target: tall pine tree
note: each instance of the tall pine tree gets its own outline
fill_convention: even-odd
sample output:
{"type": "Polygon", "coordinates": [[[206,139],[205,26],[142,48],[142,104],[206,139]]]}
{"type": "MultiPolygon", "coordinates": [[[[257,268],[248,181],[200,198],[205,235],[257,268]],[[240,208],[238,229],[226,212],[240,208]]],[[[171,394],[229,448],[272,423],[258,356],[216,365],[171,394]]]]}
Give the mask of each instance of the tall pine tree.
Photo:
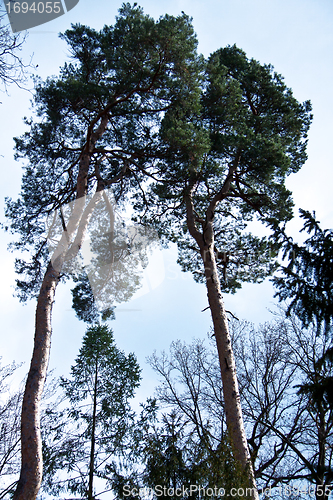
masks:
{"type": "Polygon", "coordinates": [[[22,429],[21,433],[22,463],[20,477],[14,499],[36,499],[42,477],[42,445],[40,431],[40,402],[46,376],[51,340],[51,319],[55,293],[59,281],[70,274],[69,260],[75,259],[83,243],[88,224],[96,207],[103,201],[103,190],[112,186],[116,203],[121,204],[132,191],[140,190],[145,179],[155,173],[154,161],[160,154],[158,131],[165,111],[180,104],[191,107],[198,96],[199,59],[196,54],[196,39],[189,19],[185,14],[176,18],[167,15],[156,21],[144,14],[141,8],[124,3],[114,26],[106,26],[98,32],[85,26],[77,25],[63,35],[72,53],[72,62],[62,67],[59,78],[50,78],[45,82],[37,82],[34,101],[36,119],[26,120],[29,131],[16,141],[17,156],[28,161],[23,175],[21,195],[17,201],[7,200],[7,215],[11,221],[11,229],[21,235],[13,247],[30,251],[31,261],[17,260],[16,269],[21,276],[17,283],[22,300],[34,294],[37,298],[36,322],[33,353],[22,408],[22,429]],[[48,218],[57,209],[63,231],[50,260],[48,252],[45,225],[48,218]],[[62,210],[63,204],[67,204],[66,214],[62,210]]]}
{"type": "Polygon", "coordinates": [[[141,371],[133,354],[125,355],[115,344],[112,331],[105,325],[95,325],[88,328],[84,336],[79,353],[71,370],[71,378],[60,380],[65,396],[64,425],[59,426],[59,422],[54,418],[53,431],[48,427],[44,445],[46,489],[50,492],[57,493],[62,490],[68,490],[90,500],[95,499],[94,479],[103,478],[102,485],[106,487],[107,470],[113,460],[125,450],[129,439],[129,433],[134,417],[129,401],[134,395],[135,388],[139,385],[141,371]],[[66,471],[66,479],[60,474],[66,471]]]}
{"type": "Polygon", "coordinates": [[[272,67],[247,58],[242,50],[235,46],[218,50],[209,57],[205,71],[205,82],[202,86],[199,113],[185,108],[166,111],[160,134],[168,155],[160,165],[159,178],[150,184],[144,199],[138,194],[138,206],[142,211],[142,220],[154,224],[161,235],[179,245],[179,262],[185,271],[192,271],[196,280],[206,284],[220,364],[228,429],[235,457],[244,469],[248,468],[254,499],[257,494],[243,422],[234,359],[222,291],[235,291],[244,281],[259,282],[276,268],[274,258],[278,247],[273,237],[292,216],[292,200],[290,191],[284,186],[287,175],[298,171],[306,160],[307,133],[311,120],[311,102],[299,103],[285,84],[281,75],[274,72],[272,67]],[[257,219],[268,227],[272,238],[272,246],[266,238],[259,238],[246,231],[247,222],[257,219]]]}
{"type": "Polygon", "coordinates": [[[300,169],[306,158],[306,137],[311,118],[310,103],[299,104],[279,75],[271,67],[248,59],[243,51],[234,46],[216,51],[205,64],[196,53],[196,40],[188,18],[166,16],[155,22],[139,9],[125,4],[114,27],[106,27],[99,33],[87,27],[78,26],[64,34],[74,54],[74,63],[64,66],[60,77],[38,85],[36,92],[37,120],[28,122],[31,130],[16,142],[18,154],[30,160],[23,178],[22,194],[19,200],[8,204],[7,215],[12,219],[12,229],[22,234],[18,248],[34,248],[31,263],[17,262],[17,270],[25,276],[17,283],[23,294],[38,292],[35,345],[22,414],[22,472],[15,500],[26,497],[25,490],[35,499],[41,479],[41,462],[38,407],[46,372],[50,344],[52,307],[56,286],[66,270],[66,260],[79,252],[90,216],[103,197],[103,189],[112,186],[118,203],[131,198],[141,223],[155,226],[160,235],[179,244],[181,265],[206,284],[222,374],[228,428],[235,456],[244,469],[250,468],[250,480],[257,498],[240,406],[234,359],[221,290],[234,291],[245,281],[260,281],[275,268],[267,240],[246,233],[246,223],[257,217],[274,231],[292,215],[291,193],[285,188],[285,176],[300,169]],[[51,261],[47,257],[43,222],[49,213],[73,201],[71,213],[62,219],[63,233],[51,261]],[[85,204],[86,193],[92,194],[85,204]]]}

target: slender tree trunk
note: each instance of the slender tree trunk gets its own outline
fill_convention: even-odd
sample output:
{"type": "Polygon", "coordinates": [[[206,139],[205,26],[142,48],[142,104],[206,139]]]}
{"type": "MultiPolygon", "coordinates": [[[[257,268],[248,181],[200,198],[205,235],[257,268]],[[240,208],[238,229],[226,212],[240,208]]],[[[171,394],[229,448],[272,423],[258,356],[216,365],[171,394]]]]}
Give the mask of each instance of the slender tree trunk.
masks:
{"type": "Polygon", "coordinates": [[[47,267],[37,301],[35,328],[34,346],[23,399],[21,418],[21,466],[20,477],[12,500],[35,500],[41,484],[43,467],[42,454],[42,444],[40,424],[40,404],[47,373],[51,343],[52,324],[52,310],[56,288],[58,284],[62,267],[75,229],[78,225],[84,206],[84,200],[80,200],[68,225],[72,227],[72,234],[65,230],[47,267]],[[75,224],[73,218],[77,219],[75,224]]]}
{"type": "Polygon", "coordinates": [[[56,288],[58,284],[62,267],[72,239],[83,215],[85,200],[82,198],[77,200],[68,224],[68,228],[64,231],[45,273],[37,302],[35,328],[34,347],[26,384],[22,407],[21,420],[21,466],[20,477],[12,500],[35,500],[41,484],[43,467],[42,460],[42,445],[40,423],[40,404],[46,377],[51,343],[52,325],[51,327],[52,310],[56,288]]]}
{"type": "Polygon", "coordinates": [[[47,371],[51,339],[51,315],[55,292],[59,279],[59,273],[55,270],[50,262],[44,277],[37,303],[36,316],[36,325],[33,354],[26,384],[22,408],[21,427],[21,446],[22,462],[20,476],[13,500],[34,500],[38,493],[42,478],[42,445],[40,429],[40,403],[47,371]]]}
{"type": "Polygon", "coordinates": [[[95,194],[85,210],[85,197],[87,190],[87,181],[91,155],[97,141],[105,132],[108,122],[108,116],[106,112],[99,117],[101,121],[94,132],[92,127],[97,124],[96,120],[90,127],[87,143],[80,157],[76,196],[71,216],[48,266],[44,276],[37,303],[35,328],[34,347],[23,400],[21,419],[21,466],[20,477],[12,500],[35,500],[41,485],[43,465],[42,460],[42,445],[40,425],[40,404],[47,372],[51,341],[51,318],[55,292],[66,256],[75,257],[80,249],[88,223],[94,208],[102,196],[101,192],[95,194]]]}
{"type": "Polygon", "coordinates": [[[215,208],[224,198],[229,191],[232,178],[240,157],[240,151],[238,151],[234,161],[230,167],[229,172],[222,188],[209,205],[206,214],[206,221],[200,220],[202,231],[198,230],[196,223],[197,222],[192,197],[196,185],[195,176],[190,182],[188,191],[184,198],[186,204],[187,224],[189,232],[196,242],[200,251],[204,266],[208,300],[212,317],[221,373],[227,427],[232,446],[235,459],[239,462],[244,470],[248,471],[249,485],[252,490],[251,497],[255,500],[259,500],[254,473],[247,442],[242,414],[235,362],[228,325],[228,321],[222,297],[216,262],[213,221],[215,208]]]}
{"type": "Polygon", "coordinates": [[[98,373],[98,359],[96,359],[95,375],[94,380],[93,406],[92,424],[91,445],[90,455],[89,474],[88,496],[88,500],[93,500],[93,479],[94,475],[95,455],[95,439],[96,421],[97,399],[97,395],[98,373]]]}
{"type": "Polygon", "coordinates": [[[248,470],[250,487],[253,488],[252,498],[259,499],[252,465],[246,437],[242,414],[235,362],[228,325],[228,321],[222,297],[219,278],[216,265],[215,255],[212,246],[204,248],[203,261],[204,259],[207,293],[208,299],[212,317],[221,373],[226,419],[228,431],[230,437],[235,458],[241,465],[244,470],[248,470]]]}
{"type": "MultiPolygon", "coordinates": [[[[46,270],[38,298],[36,312],[34,346],[23,399],[21,418],[21,466],[20,477],[12,500],[35,500],[41,484],[43,467],[42,460],[42,445],[40,423],[40,404],[47,373],[51,343],[52,324],[52,310],[56,288],[59,282],[60,274],[74,229],[71,236],[69,231],[65,231],[46,270]]],[[[80,201],[78,210],[74,211],[75,218],[79,221],[78,212],[83,212],[84,202],[80,201]]],[[[73,219],[69,224],[73,225],[73,219]]],[[[77,227],[77,222],[73,227],[77,227]]]]}

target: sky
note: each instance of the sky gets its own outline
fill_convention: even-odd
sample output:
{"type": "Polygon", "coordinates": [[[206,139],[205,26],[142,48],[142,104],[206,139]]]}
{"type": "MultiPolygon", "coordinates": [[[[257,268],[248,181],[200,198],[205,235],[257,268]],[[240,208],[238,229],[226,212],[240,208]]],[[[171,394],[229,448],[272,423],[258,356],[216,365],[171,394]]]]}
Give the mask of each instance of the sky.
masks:
{"type": "MultiPolygon", "coordinates": [[[[296,216],[299,207],[315,212],[325,229],[333,227],[332,197],[331,193],[333,182],[331,148],[333,105],[332,87],[333,75],[333,2],[329,0],[196,0],[169,1],[143,0],[139,3],[145,12],[155,18],[165,14],[179,15],[182,11],[193,17],[193,24],[199,40],[199,51],[207,56],[218,48],[235,44],[244,50],[250,58],[273,65],[276,71],[284,76],[287,86],[292,88],[295,96],[299,101],[312,100],[314,118],[309,135],[308,159],[302,170],[288,179],[287,185],[293,192],[296,216]]],[[[134,352],[143,370],[143,381],[137,397],[142,401],[153,392],[157,381],[144,360],[155,350],[168,349],[171,341],[179,339],[189,342],[195,337],[204,338],[210,330],[211,322],[209,310],[201,311],[207,307],[206,286],[196,284],[189,273],[182,273],[176,263],[177,251],[172,245],[167,251],[155,253],[146,275],[146,287],[138,297],[117,307],[116,320],[111,323],[118,346],[126,352],[134,352]],[[161,277],[153,282],[152,277],[157,274],[161,277]]],[[[79,4],[63,16],[46,24],[29,30],[22,51],[22,59],[37,66],[33,72],[43,78],[58,74],[59,67],[68,59],[69,54],[65,43],[58,38],[58,33],[70,28],[71,23],[82,23],[99,30],[105,24],[113,24],[120,4],[112,0],[80,0],[79,4]]],[[[23,305],[13,296],[15,283],[14,256],[6,250],[11,237],[1,231],[0,236],[0,313],[1,317],[0,350],[3,365],[14,361],[24,364],[18,373],[15,383],[27,373],[33,345],[35,301],[23,305]]],[[[14,160],[13,137],[22,134],[25,129],[22,117],[31,115],[30,102],[33,95],[33,83],[29,81],[26,90],[11,85],[7,94],[0,94],[0,163],[1,175],[0,198],[0,220],[4,221],[4,200],[6,196],[16,198],[20,190],[21,170],[22,164],[14,160]]],[[[53,314],[53,331],[50,366],[59,375],[66,375],[78,352],[86,326],[76,318],[71,308],[71,295],[68,286],[58,285],[53,314]]],[[[257,323],[269,320],[276,303],[271,284],[267,281],[258,285],[245,285],[235,296],[224,295],[226,308],[238,317],[257,323]]],[[[289,231],[297,240],[301,224],[297,217],[288,226],[289,231]]]]}

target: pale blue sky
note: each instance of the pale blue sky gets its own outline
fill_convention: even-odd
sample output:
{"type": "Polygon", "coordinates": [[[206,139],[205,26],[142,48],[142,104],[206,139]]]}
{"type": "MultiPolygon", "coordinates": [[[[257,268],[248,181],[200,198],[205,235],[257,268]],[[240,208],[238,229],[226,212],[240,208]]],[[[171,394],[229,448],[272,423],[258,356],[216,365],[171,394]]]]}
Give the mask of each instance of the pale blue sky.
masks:
{"type": "MultiPolygon", "coordinates": [[[[332,161],[330,148],[332,133],[333,102],[332,93],[333,69],[332,65],[333,43],[333,2],[329,0],[209,0],[158,1],[144,0],[139,3],[147,13],[156,18],[166,13],[177,15],[182,11],[193,17],[193,23],[199,39],[199,49],[205,56],[222,46],[236,44],[252,57],[263,63],[272,63],[277,72],[282,74],[299,101],[309,99],[313,102],[314,119],[309,138],[309,159],[301,172],[288,179],[288,185],[293,191],[296,206],[315,211],[325,227],[333,227],[332,198],[332,161]]],[[[122,305],[112,325],[118,345],[127,352],[134,350],[143,369],[145,357],[155,349],[167,349],[171,341],[179,338],[185,340],[205,336],[210,326],[209,311],[201,312],[207,305],[205,286],[194,283],[190,275],[181,273],[175,264],[176,252],[171,248],[164,256],[165,278],[159,287],[137,299],[122,305]]],[[[108,0],[96,0],[93,5],[90,0],[81,0],[74,9],[62,17],[47,24],[30,30],[23,52],[26,62],[33,53],[33,62],[39,66],[36,71],[42,78],[56,74],[68,55],[66,46],[56,34],[70,27],[71,23],[87,24],[99,30],[104,24],[113,24],[120,3],[108,0]]],[[[26,361],[23,372],[27,369],[31,354],[34,328],[34,302],[23,307],[12,295],[14,282],[13,259],[6,249],[8,237],[1,233],[0,255],[1,277],[0,301],[1,327],[1,351],[3,362],[26,361]]],[[[22,118],[30,115],[29,104],[31,93],[11,86],[9,96],[1,95],[1,149],[0,164],[2,179],[1,188],[1,207],[5,196],[17,197],[20,185],[20,164],[13,160],[13,137],[21,134],[24,129],[22,118]]],[[[59,374],[66,374],[78,351],[85,325],[77,320],[71,310],[71,297],[67,287],[59,286],[54,307],[54,326],[50,367],[56,367],[59,374]]],[[[269,282],[259,285],[247,285],[233,297],[225,296],[226,307],[240,317],[257,322],[269,319],[267,308],[272,308],[272,290],[269,282]]],[[[152,393],[155,382],[150,371],[145,368],[145,376],[140,394],[141,399],[152,393]]],[[[290,231],[296,235],[300,225],[297,221],[290,223],[290,231]]]]}

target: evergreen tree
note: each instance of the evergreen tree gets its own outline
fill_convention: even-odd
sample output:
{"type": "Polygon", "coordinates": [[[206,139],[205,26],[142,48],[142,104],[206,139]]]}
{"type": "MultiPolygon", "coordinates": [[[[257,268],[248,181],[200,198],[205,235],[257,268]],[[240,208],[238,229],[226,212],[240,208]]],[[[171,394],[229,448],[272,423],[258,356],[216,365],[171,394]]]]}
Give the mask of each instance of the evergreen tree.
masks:
{"type": "Polygon", "coordinates": [[[316,325],[319,334],[322,330],[328,335],[333,323],[333,231],[328,229],[322,229],[314,214],[301,209],[300,213],[305,222],[301,231],[306,231],[310,236],[305,240],[303,245],[299,245],[290,238],[285,238],[284,249],[284,257],[288,259],[288,264],[281,267],[282,275],[275,277],[273,281],[277,289],[276,296],[281,300],[289,300],[287,314],[293,313],[298,316],[305,328],[312,324],[316,325]]]}
{"type": "Polygon", "coordinates": [[[329,229],[322,229],[319,222],[315,219],[315,214],[304,210],[300,210],[301,217],[306,221],[301,231],[307,231],[309,236],[302,245],[297,244],[290,238],[285,237],[284,249],[285,249],[284,257],[288,259],[287,265],[281,267],[282,276],[275,276],[273,281],[277,289],[276,295],[281,300],[287,300],[288,304],[287,315],[294,314],[299,318],[303,328],[316,328],[317,335],[325,337],[324,345],[325,347],[310,366],[305,380],[299,387],[299,393],[306,395],[311,412],[317,416],[317,425],[322,437],[319,448],[317,464],[311,469],[311,477],[316,486],[316,496],[318,500],[327,498],[330,494],[333,475],[331,465],[327,466],[326,451],[327,447],[326,438],[326,427],[333,419],[333,339],[332,335],[333,317],[333,231],[329,229]]]}
{"type": "Polygon", "coordinates": [[[46,427],[44,450],[45,468],[45,487],[49,492],[56,493],[65,489],[91,500],[95,499],[94,479],[99,478],[104,480],[101,484],[105,485],[108,478],[108,468],[116,456],[127,450],[130,429],[133,424],[134,416],[129,403],[140,380],[140,369],[133,353],[126,356],[116,347],[112,331],[105,325],[96,325],[88,328],[84,336],[79,353],[71,370],[71,378],[60,380],[65,396],[64,401],[68,404],[60,424],[58,416],[50,414],[50,418],[53,422],[53,433],[46,427]],[[66,473],[66,478],[62,476],[61,471],[66,473]]]}
{"type": "MultiPolygon", "coordinates": [[[[164,491],[169,489],[175,492],[177,488],[187,487],[192,484],[191,479],[191,474],[186,459],[186,454],[189,444],[183,440],[184,424],[173,411],[171,414],[162,416],[162,426],[158,428],[155,425],[154,432],[147,433],[144,445],[143,461],[146,465],[143,473],[143,483],[154,491],[157,486],[164,488],[160,497],[167,498],[168,494],[164,491]]],[[[176,499],[176,494],[170,496],[176,499]]]]}
{"type": "Polygon", "coordinates": [[[143,200],[138,192],[138,206],[142,211],[142,219],[154,225],[162,236],[178,244],[180,263],[185,271],[192,271],[196,280],[206,284],[220,364],[229,434],[235,456],[244,469],[249,468],[251,485],[256,490],[243,422],[234,359],[222,295],[222,291],[235,291],[244,281],[259,282],[276,268],[275,256],[277,249],[275,237],[271,246],[266,238],[259,238],[246,232],[247,223],[256,218],[268,227],[272,236],[278,233],[278,228],[292,217],[292,200],[290,191],[285,186],[286,177],[300,169],[306,159],[306,138],[311,119],[309,102],[299,103],[272,67],[247,58],[242,50],[233,45],[217,51],[208,58],[201,95],[201,109],[196,113],[187,109],[168,110],[163,121],[160,134],[168,155],[159,165],[159,178],[150,184],[148,193],[143,200]]]}
{"type": "Polygon", "coordinates": [[[21,276],[17,283],[21,298],[25,301],[28,296],[37,296],[36,324],[33,353],[22,408],[22,469],[14,500],[36,499],[42,477],[42,446],[40,434],[40,402],[47,370],[50,349],[52,308],[56,289],[59,281],[71,275],[71,264],[77,257],[94,210],[103,201],[106,188],[113,187],[115,201],[120,205],[132,191],[142,190],[142,183],[156,172],[155,160],[160,154],[158,131],[165,111],[174,106],[192,107],[197,97],[199,67],[196,52],[197,43],[189,18],[184,14],[176,18],[166,15],[156,22],[135,5],[123,4],[114,26],[106,26],[99,32],[85,26],[77,25],[63,35],[72,52],[72,62],[62,67],[59,78],[50,78],[45,82],[36,82],[34,104],[37,118],[25,121],[31,129],[16,141],[17,156],[28,160],[23,177],[21,195],[17,201],[8,200],[7,215],[11,221],[11,229],[20,234],[20,240],[14,244],[14,248],[29,250],[31,261],[17,260],[16,269],[21,276]],[[50,260],[48,253],[45,224],[54,210],[62,225],[62,232],[50,260]],[[63,214],[63,204],[67,207],[63,214]]]}
{"type": "Polygon", "coordinates": [[[155,22],[139,8],[124,4],[114,27],[105,27],[100,33],[78,25],[64,35],[71,47],[75,61],[63,68],[60,77],[37,85],[35,102],[39,119],[27,122],[31,130],[16,142],[18,155],[30,159],[23,178],[22,193],[18,202],[8,202],[7,215],[12,219],[11,228],[22,235],[16,247],[34,250],[31,262],[17,261],[17,269],[24,277],[17,282],[23,298],[32,293],[38,293],[35,345],[22,414],[22,473],[15,499],[24,498],[24,487],[34,499],[41,480],[41,463],[38,407],[45,377],[50,343],[52,305],[57,284],[64,275],[70,273],[69,258],[74,259],[82,245],[83,237],[93,212],[102,200],[104,188],[112,186],[117,203],[133,198],[141,224],[154,225],[160,235],[179,244],[181,265],[206,283],[221,368],[229,434],[235,456],[244,469],[250,468],[250,480],[255,488],[242,417],[235,366],[221,289],[234,291],[245,281],[260,281],[276,267],[267,240],[246,233],[246,223],[256,216],[274,231],[292,215],[292,200],[284,182],[289,173],[298,171],[306,159],[306,136],[310,121],[310,103],[299,104],[279,75],[270,67],[248,59],[243,51],[234,46],[216,51],[205,64],[196,53],[196,40],[189,19],[184,15],[177,18],[166,16],[155,22]],[[50,262],[47,256],[44,231],[45,218],[55,209],[59,209],[63,232],[50,262]],[[73,203],[67,217],[62,217],[60,206],[73,203]],[[86,204],[84,196],[92,194],[86,204]]]}
{"type": "MultiPolygon", "coordinates": [[[[142,478],[143,485],[155,493],[154,498],[183,498],[187,498],[190,491],[193,498],[200,498],[206,495],[215,498],[222,497],[233,488],[237,490],[248,483],[247,478],[239,468],[232,455],[232,450],[227,438],[222,439],[215,448],[204,435],[198,440],[192,427],[185,415],[173,408],[168,414],[163,414],[161,421],[158,426],[152,426],[145,438],[142,453],[144,467],[142,478]]],[[[236,500],[240,497],[235,494],[236,500]]]]}
{"type": "MultiPolygon", "coordinates": [[[[207,434],[203,436],[200,429],[194,427],[188,414],[182,411],[175,404],[168,413],[160,413],[155,399],[148,399],[146,403],[141,405],[143,409],[133,428],[131,440],[131,451],[120,465],[116,464],[109,468],[113,491],[118,499],[151,498],[186,498],[190,496],[196,499],[205,496],[220,498],[233,488],[245,488],[248,483],[248,477],[240,468],[233,457],[231,445],[226,436],[214,443],[211,442],[209,424],[207,424],[207,434]]],[[[206,426],[206,422],[201,422],[202,426],[206,426]]],[[[193,397],[197,397],[197,393],[193,393],[193,397]]],[[[240,496],[234,495],[237,500],[240,496]]]]}
{"type": "Polygon", "coordinates": [[[293,313],[300,319],[304,329],[312,325],[316,327],[318,335],[323,334],[330,340],[326,346],[325,352],[318,358],[315,372],[310,376],[310,380],[303,386],[301,390],[308,393],[317,404],[329,404],[333,409],[333,380],[329,373],[333,363],[333,340],[331,336],[333,323],[333,231],[328,229],[322,229],[314,214],[304,210],[300,210],[301,216],[305,221],[302,231],[306,231],[310,236],[305,241],[303,245],[298,245],[290,238],[285,241],[285,256],[289,261],[287,265],[281,267],[282,276],[277,276],[272,279],[277,289],[276,295],[281,300],[288,300],[287,316],[293,313]],[[322,374],[319,377],[317,371],[322,374]]]}

